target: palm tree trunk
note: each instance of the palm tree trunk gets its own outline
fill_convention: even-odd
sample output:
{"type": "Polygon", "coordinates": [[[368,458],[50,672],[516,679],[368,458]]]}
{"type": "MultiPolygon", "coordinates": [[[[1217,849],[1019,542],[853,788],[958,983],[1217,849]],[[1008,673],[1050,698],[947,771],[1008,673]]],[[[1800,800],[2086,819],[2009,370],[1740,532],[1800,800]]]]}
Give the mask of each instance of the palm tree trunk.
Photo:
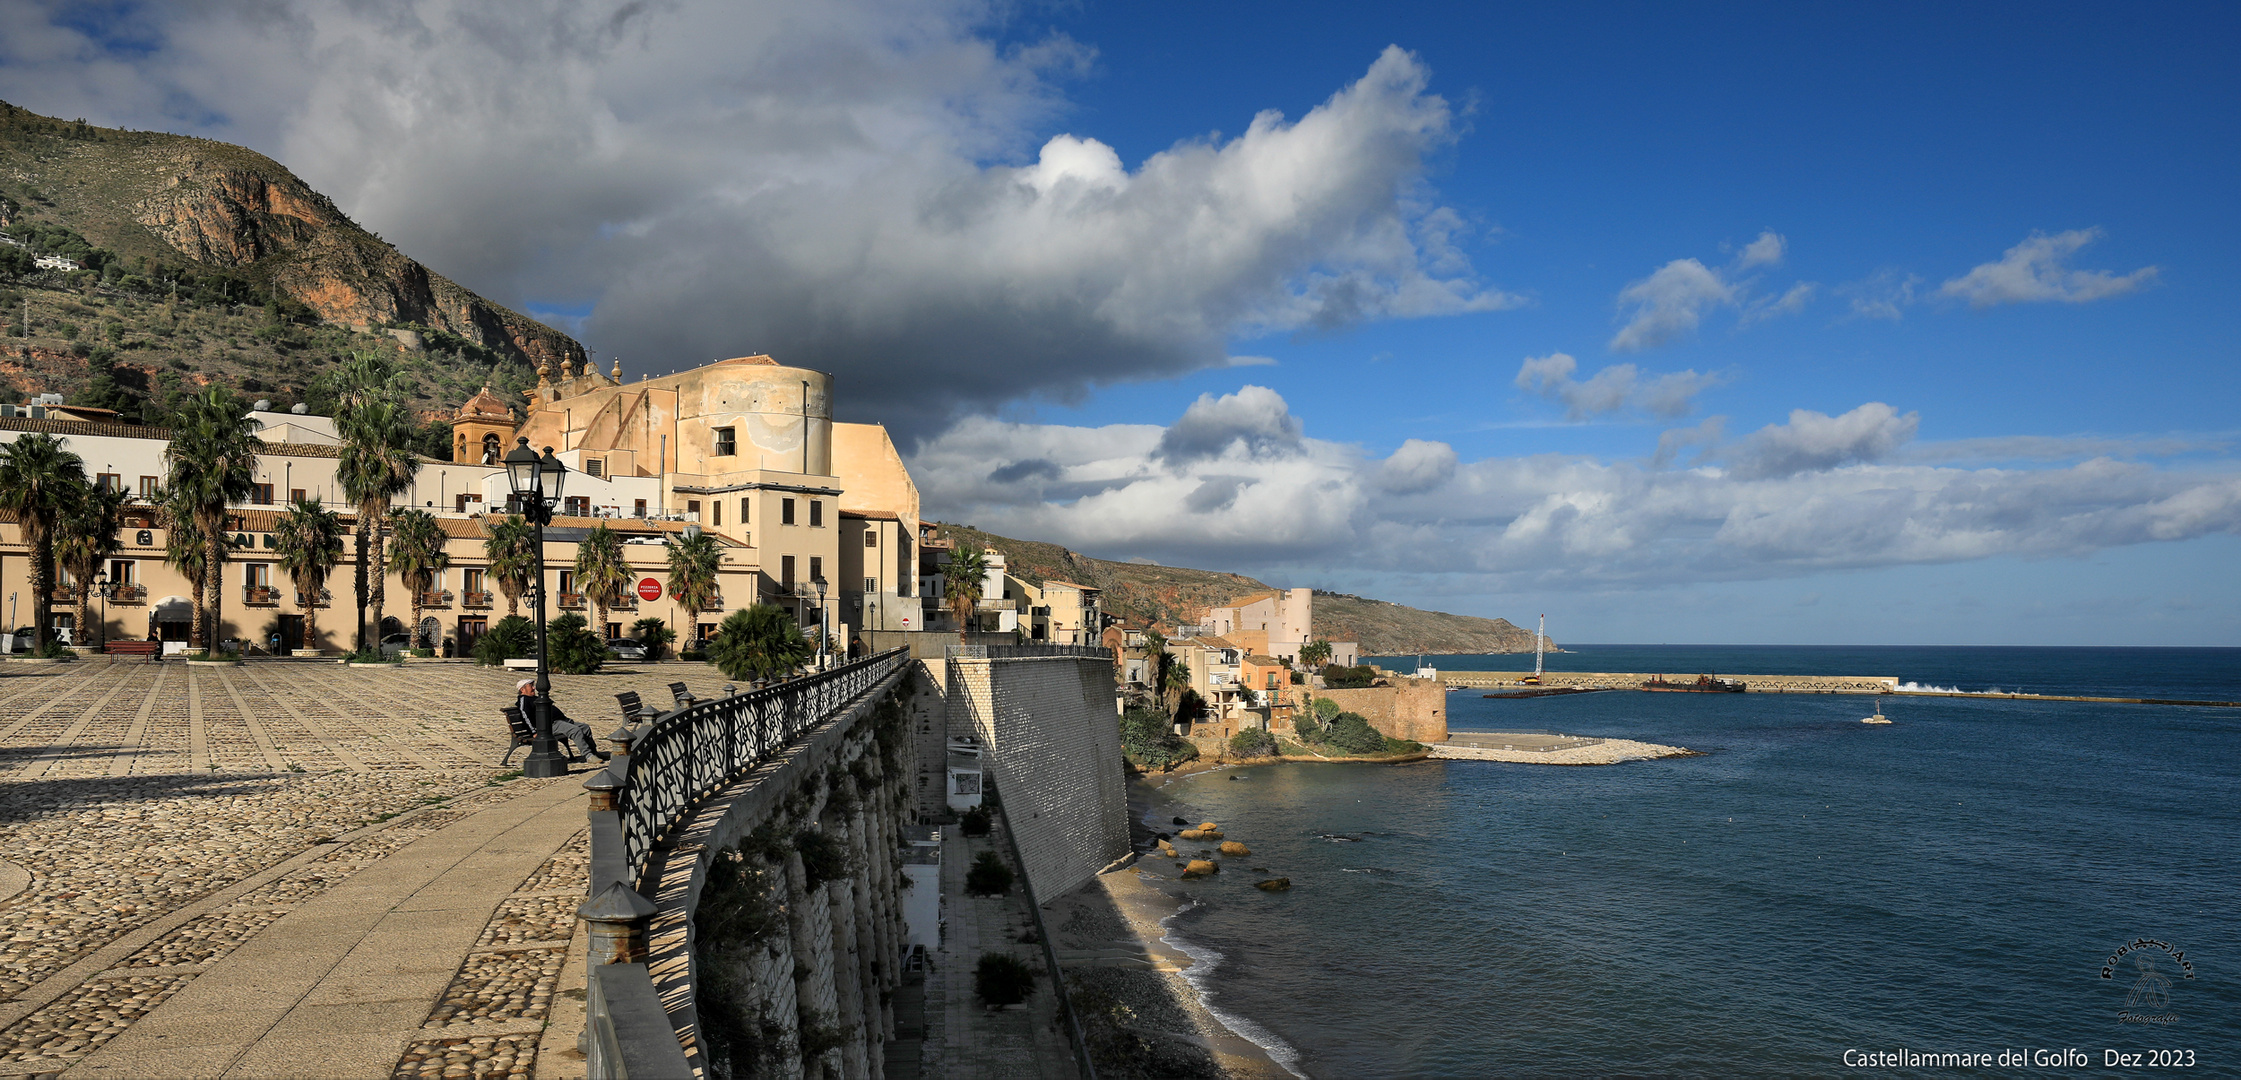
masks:
{"type": "Polygon", "coordinates": [[[362,652],[366,647],[366,611],[368,599],[368,563],[369,559],[365,516],[361,507],[360,519],[355,529],[355,588],[354,595],[357,607],[357,623],[354,650],[362,652]]]}
{"type": "Polygon", "coordinates": [[[411,600],[411,610],[412,622],[407,631],[408,637],[408,647],[417,646],[422,607],[421,603],[421,591],[412,589],[411,600]]]}
{"type": "Polygon", "coordinates": [[[299,581],[297,585],[302,601],[300,605],[304,618],[304,638],[300,647],[315,650],[319,648],[317,641],[316,612],[318,605],[318,594],[324,587],[323,582],[311,582],[309,588],[305,588],[305,582],[299,581]]]}
{"type": "Polygon", "coordinates": [[[74,623],[78,645],[85,646],[93,644],[88,629],[91,616],[91,590],[90,579],[82,578],[77,584],[76,589],[74,623]]]}
{"type": "Polygon", "coordinates": [[[594,608],[597,622],[593,629],[603,643],[607,638],[607,607],[605,603],[597,598],[594,598],[594,608]]]}
{"type": "Polygon", "coordinates": [[[505,594],[508,601],[508,617],[519,616],[519,595],[518,590],[506,590],[505,594]]]}
{"type": "Polygon", "coordinates": [[[377,647],[381,636],[386,593],[386,561],[381,528],[378,522],[371,531],[372,565],[370,569],[370,595],[375,642],[377,647]]]}
{"type": "Polygon", "coordinates": [[[31,585],[34,596],[34,646],[43,650],[49,640],[50,596],[54,575],[51,530],[35,516],[27,514],[28,540],[31,546],[33,578],[31,585]]]}
{"type": "Polygon", "coordinates": [[[205,652],[214,655],[217,651],[218,639],[222,629],[223,552],[225,541],[222,531],[214,530],[208,533],[210,537],[206,571],[206,590],[209,612],[205,622],[205,652]]]}

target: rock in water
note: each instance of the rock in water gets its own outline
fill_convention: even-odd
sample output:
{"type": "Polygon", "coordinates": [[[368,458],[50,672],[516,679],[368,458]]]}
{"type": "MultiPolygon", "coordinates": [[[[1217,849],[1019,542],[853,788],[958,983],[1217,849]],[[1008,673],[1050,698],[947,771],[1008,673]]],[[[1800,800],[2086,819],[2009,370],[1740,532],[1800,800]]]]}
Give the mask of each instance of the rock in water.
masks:
{"type": "Polygon", "coordinates": [[[1218,864],[1210,860],[1202,859],[1192,859],[1185,868],[1183,877],[1192,878],[1213,874],[1219,872],[1218,864]]]}
{"type": "Polygon", "coordinates": [[[1178,816],[1172,818],[1172,824],[1187,827],[1191,824],[1188,820],[1178,816]]]}
{"type": "Polygon", "coordinates": [[[1178,852],[1167,840],[1162,839],[1158,841],[1158,851],[1164,856],[1171,858],[1178,857],[1178,852]]]}
{"type": "Polygon", "coordinates": [[[1209,821],[1201,824],[1197,827],[1204,832],[1211,832],[1218,831],[1219,827],[1216,823],[1209,821]]]}
{"type": "Polygon", "coordinates": [[[1188,841],[1200,840],[1202,835],[1199,829],[1185,829],[1178,834],[1179,838],[1188,841]]]}
{"type": "Polygon", "coordinates": [[[1256,882],[1255,887],[1264,891],[1275,892],[1288,891],[1291,886],[1290,879],[1285,877],[1256,882]]]}
{"type": "Polygon", "coordinates": [[[1251,851],[1246,845],[1235,841],[1225,841],[1219,845],[1219,853],[1228,857],[1241,857],[1250,855],[1251,851]]]}

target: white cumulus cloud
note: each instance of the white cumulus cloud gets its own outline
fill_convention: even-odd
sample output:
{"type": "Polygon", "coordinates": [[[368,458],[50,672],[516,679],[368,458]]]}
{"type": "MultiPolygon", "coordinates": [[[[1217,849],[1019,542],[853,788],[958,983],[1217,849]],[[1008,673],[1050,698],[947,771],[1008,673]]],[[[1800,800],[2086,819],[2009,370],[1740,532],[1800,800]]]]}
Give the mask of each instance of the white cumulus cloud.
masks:
{"type": "Polygon", "coordinates": [[[1693,369],[1661,374],[1644,373],[1630,362],[1608,366],[1584,381],[1573,379],[1578,361],[1562,352],[1523,361],[1513,382],[1519,387],[1565,404],[1568,419],[1579,420],[1630,409],[1664,417],[1685,415],[1697,394],[1721,381],[1717,375],[1696,373],[1693,369]]]}
{"type": "Polygon", "coordinates": [[[1805,409],[1793,410],[1787,423],[1765,427],[1749,436],[1737,457],[1737,473],[1753,477],[1783,477],[1802,472],[1825,470],[1845,465],[1879,461],[1913,437],[1919,425],[1918,413],[1898,414],[1890,405],[1872,401],[1835,417],[1805,409]]]}
{"type": "Polygon", "coordinates": [[[2160,269],[2152,265],[2121,275],[2106,271],[2071,270],[2066,264],[2070,256],[2102,235],[2100,228],[2050,233],[2033,232],[2025,241],[2007,250],[1999,261],[1979,265],[1960,277],[1943,282],[1938,292],[1940,296],[1966,300],[1972,307],[1982,308],[2006,304],[2040,302],[2082,303],[2131,293],[2156,279],[2160,269]]]}

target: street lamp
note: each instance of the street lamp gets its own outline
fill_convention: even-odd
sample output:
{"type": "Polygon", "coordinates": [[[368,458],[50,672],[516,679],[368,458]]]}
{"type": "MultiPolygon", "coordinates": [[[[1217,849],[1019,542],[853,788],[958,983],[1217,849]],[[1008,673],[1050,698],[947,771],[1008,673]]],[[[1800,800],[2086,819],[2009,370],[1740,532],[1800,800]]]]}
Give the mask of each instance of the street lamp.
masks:
{"type": "Polygon", "coordinates": [[[537,555],[534,600],[538,654],[535,681],[536,698],[531,751],[523,765],[523,776],[536,778],[555,777],[567,774],[567,759],[559,750],[552,734],[546,615],[545,573],[543,556],[544,530],[561,500],[567,470],[547,446],[542,456],[529,447],[527,437],[517,437],[517,447],[505,456],[504,463],[510,488],[525,518],[534,525],[534,543],[537,555]]]}
{"type": "Polygon", "coordinates": [[[103,600],[100,639],[97,646],[105,649],[107,622],[107,605],[117,585],[110,581],[107,572],[103,570],[98,572],[95,579],[95,590],[103,600]]]}
{"type": "Polygon", "coordinates": [[[823,670],[827,665],[827,659],[830,655],[825,602],[828,584],[826,579],[821,576],[814,579],[818,600],[818,628],[819,670],[823,670]]]}

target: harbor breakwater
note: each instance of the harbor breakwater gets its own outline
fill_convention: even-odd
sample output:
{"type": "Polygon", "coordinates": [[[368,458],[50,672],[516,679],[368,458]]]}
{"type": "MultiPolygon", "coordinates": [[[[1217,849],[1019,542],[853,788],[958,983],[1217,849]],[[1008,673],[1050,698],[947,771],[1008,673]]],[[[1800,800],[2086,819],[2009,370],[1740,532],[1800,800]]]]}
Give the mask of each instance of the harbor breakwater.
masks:
{"type": "MultiPolygon", "coordinates": [[[[1750,675],[1721,673],[1718,678],[1743,682],[1748,693],[1885,694],[1899,690],[1900,678],[1881,676],[1806,675],[1750,675]]],[[[1644,682],[1657,677],[1685,684],[1708,672],[1623,673],[1543,671],[1539,685],[1545,688],[1615,689],[1641,689],[1644,682]]],[[[1528,686],[1523,680],[1532,675],[1530,671],[1471,671],[1441,670],[1440,679],[1449,686],[1490,689],[1528,686]]]]}

